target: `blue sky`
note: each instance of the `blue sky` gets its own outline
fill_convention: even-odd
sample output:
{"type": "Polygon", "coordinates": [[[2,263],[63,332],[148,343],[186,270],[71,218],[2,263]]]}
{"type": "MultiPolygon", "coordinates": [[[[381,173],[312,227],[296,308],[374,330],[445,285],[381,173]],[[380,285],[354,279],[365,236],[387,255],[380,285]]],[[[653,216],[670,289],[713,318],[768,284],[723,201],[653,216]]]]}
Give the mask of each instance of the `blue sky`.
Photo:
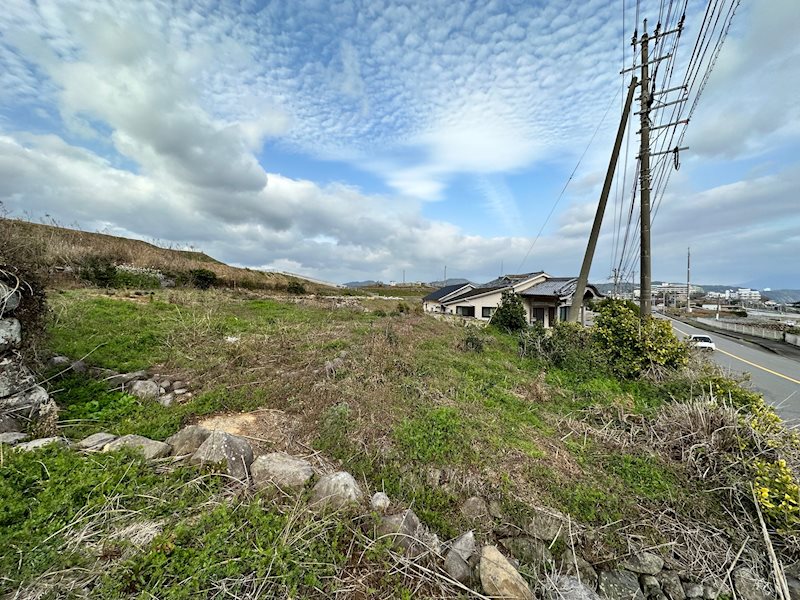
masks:
{"type": "MultiPolygon", "coordinates": [[[[47,215],[62,223],[178,245],[192,245],[233,264],[292,271],[331,280],[378,279],[438,279],[447,264],[449,276],[486,280],[504,270],[543,270],[559,275],[577,274],[618,121],[625,78],[619,75],[634,25],[635,2],[588,0],[572,2],[164,2],[9,1],[0,15],[0,201],[11,214],[37,219],[47,215]],[[546,217],[596,129],[596,135],[550,221],[546,217]]],[[[800,43],[793,29],[800,20],[800,4],[792,0],[755,0],[742,3],[688,132],[680,171],[674,171],[653,225],[653,266],[655,279],[683,279],[686,246],[692,244],[696,281],[800,288],[800,220],[797,195],[800,188],[800,43]]],[[[610,203],[592,273],[593,280],[604,281],[617,261],[616,225],[624,197],[621,192],[610,203]]],[[[690,0],[676,65],[685,64],[706,3],[690,0]]],[[[661,1],[640,1],[640,15],[656,20],[661,1]]],[[[633,127],[629,159],[637,143],[633,127]]]]}

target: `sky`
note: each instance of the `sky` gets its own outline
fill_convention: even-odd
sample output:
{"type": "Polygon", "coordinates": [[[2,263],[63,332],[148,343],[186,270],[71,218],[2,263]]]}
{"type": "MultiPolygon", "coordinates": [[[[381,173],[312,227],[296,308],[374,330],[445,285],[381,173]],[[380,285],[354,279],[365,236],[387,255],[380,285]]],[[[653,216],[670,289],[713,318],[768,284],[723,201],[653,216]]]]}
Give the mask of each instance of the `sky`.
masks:
{"type": "MultiPolygon", "coordinates": [[[[10,215],[197,249],[234,265],[286,271],[337,282],[365,279],[427,281],[455,276],[483,282],[500,274],[540,270],[563,277],[578,274],[611,149],[629,76],[619,71],[632,60],[630,41],[635,25],[635,0],[412,2],[295,0],[279,2],[5,0],[0,16],[0,203],[10,215]]],[[[685,150],[653,217],[652,263],[654,280],[685,280],[687,247],[691,246],[693,282],[800,289],[800,205],[800,3],[795,0],[747,0],[742,3],[686,133],[685,150]]],[[[634,179],[638,116],[607,209],[590,279],[606,282],[620,255],[620,215],[629,209],[624,185],[634,179]]],[[[676,48],[676,65],[686,65],[707,3],[689,0],[682,43],[676,48]]],[[[663,1],[640,1],[640,16],[655,21],[663,1]]]]}

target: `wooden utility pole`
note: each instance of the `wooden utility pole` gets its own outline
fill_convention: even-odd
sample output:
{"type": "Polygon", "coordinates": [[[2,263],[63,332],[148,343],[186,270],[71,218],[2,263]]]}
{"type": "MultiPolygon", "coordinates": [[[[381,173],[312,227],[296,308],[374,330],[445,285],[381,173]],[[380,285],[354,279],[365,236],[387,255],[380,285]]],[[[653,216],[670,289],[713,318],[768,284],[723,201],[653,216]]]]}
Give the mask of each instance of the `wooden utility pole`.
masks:
{"type": "Polygon", "coordinates": [[[631,81],[609,164],[592,228],[573,297],[568,317],[568,321],[577,322],[581,315],[584,296],[592,261],[601,227],[605,210],[621,146],[627,125],[628,116],[637,84],[637,79],[634,75],[631,81]]]}
{"type": "Polygon", "coordinates": [[[650,231],[651,221],[650,198],[650,108],[652,97],[650,88],[649,67],[649,38],[647,32],[647,22],[645,18],[643,34],[640,41],[641,49],[641,73],[640,118],[641,129],[640,134],[640,217],[641,229],[640,252],[640,312],[642,319],[651,316],[651,238],[650,231]]]}

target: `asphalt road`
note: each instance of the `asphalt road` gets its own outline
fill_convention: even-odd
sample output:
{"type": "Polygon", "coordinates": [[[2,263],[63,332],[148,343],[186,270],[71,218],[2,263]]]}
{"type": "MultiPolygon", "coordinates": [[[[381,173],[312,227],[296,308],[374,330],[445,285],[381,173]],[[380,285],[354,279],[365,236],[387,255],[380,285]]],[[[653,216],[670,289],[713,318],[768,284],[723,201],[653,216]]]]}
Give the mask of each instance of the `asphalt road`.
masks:
{"type": "Polygon", "coordinates": [[[779,415],[789,424],[796,427],[800,425],[800,361],[791,358],[780,356],[761,347],[751,343],[734,339],[721,334],[708,332],[669,318],[676,333],[682,338],[695,334],[709,335],[715,343],[717,349],[712,356],[713,360],[725,370],[737,373],[749,373],[752,387],[762,394],[767,402],[776,408],[779,415]]]}

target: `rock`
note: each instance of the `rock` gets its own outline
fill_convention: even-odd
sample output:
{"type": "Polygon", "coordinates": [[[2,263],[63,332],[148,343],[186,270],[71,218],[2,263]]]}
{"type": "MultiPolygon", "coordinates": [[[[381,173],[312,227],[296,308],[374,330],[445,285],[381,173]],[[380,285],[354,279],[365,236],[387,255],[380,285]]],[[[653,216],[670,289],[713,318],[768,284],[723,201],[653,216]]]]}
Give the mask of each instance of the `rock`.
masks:
{"type": "Polygon", "coordinates": [[[528,534],[549,544],[557,537],[562,538],[566,527],[566,518],[560,513],[552,509],[536,508],[533,516],[525,529],[528,534]]]}
{"type": "Polygon", "coordinates": [[[496,500],[490,500],[488,507],[489,514],[496,519],[502,520],[506,519],[500,502],[496,500]]]}
{"type": "Polygon", "coordinates": [[[119,374],[119,373],[107,375],[103,380],[110,389],[115,389],[126,385],[134,381],[145,380],[148,378],[148,373],[143,370],[132,372],[119,374]]]}
{"type": "Polygon", "coordinates": [[[0,283],[0,315],[12,313],[19,305],[21,301],[21,295],[18,289],[12,288],[3,283],[0,283]]]}
{"type": "Polygon", "coordinates": [[[767,600],[768,597],[765,591],[767,586],[761,579],[748,568],[740,568],[733,571],[733,581],[735,590],[738,597],[742,600],[767,600]]]}
{"type": "Polygon", "coordinates": [[[546,544],[537,538],[523,536],[519,537],[504,538],[500,540],[500,544],[521,563],[533,566],[540,566],[548,564],[552,562],[552,556],[546,544]]]}
{"type": "Polygon", "coordinates": [[[372,497],[370,501],[370,508],[375,511],[380,513],[384,513],[390,506],[391,502],[388,496],[383,492],[376,492],[372,497]]]}
{"type": "Polygon", "coordinates": [[[490,518],[488,506],[484,499],[474,496],[465,501],[461,508],[461,513],[468,519],[472,521],[481,521],[490,518]]]}
{"type": "Polygon", "coordinates": [[[562,574],[578,578],[584,584],[593,589],[596,589],[598,577],[596,572],[590,563],[579,556],[575,555],[572,549],[568,549],[563,554],[560,561],[560,570],[562,574]]]}
{"type": "Polygon", "coordinates": [[[671,600],[685,600],[685,594],[679,575],[672,571],[663,571],[659,574],[658,578],[661,584],[662,590],[671,600]]]}
{"type": "Polygon", "coordinates": [[[67,356],[52,356],[47,362],[47,367],[52,368],[56,368],[63,369],[69,366],[71,361],[67,356]]]}
{"type": "Polygon", "coordinates": [[[451,546],[451,552],[456,552],[464,561],[469,562],[477,553],[477,548],[473,531],[469,531],[456,538],[451,546]]]}
{"type": "Polygon", "coordinates": [[[109,452],[119,450],[125,448],[131,448],[141,452],[146,459],[150,460],[164,457],[168,455],[171,449],[169,444],[147,438],[143,436],[133,434],[120,437],[106,444],[102,449],[103,452],[109,452]]]}
{"type": "Polygon", "coordinates": [[[472,569],[467,561],[464,560],[458,553],[453,550],[450,550],[447,555],[444,562],[444,569],[451,578],[461,583],[466,585],[470,583],[472,576],[472,569]]]}
{"type": "Polygon", "coordinates": [[[646,552],[639,552],[631,555],[623,559],[619,564],[620,568],[639,574],[657,575],[663,568],[665,562],[658,556],[652,553],[646,552]]]}
{"type": "Polygon", "coordinates": [[[129,387],[129,392],[133,395],[143,399],[156,398],[159,394],[159,386],[153,380],[138,380],[131,383],[129,387]]]}
{"type": "Polygon", "coordinates": [[[552,590],[550,590],[549,597],[553,600],[600,600],[600,596],[592,588],[576,578],[572,576],[558,575],[552,582],[552,590]]]}
{"type": "Polygon", "coordinates": [[[5,444],[11,446],[13,446],[28,439],[28,435],[24,433],[15,431],[11,432],[6,432],[0,433],[0,444],[5,444]]]}
{"type": "Polygon", "coordinates": [[[229,475],[241,480],[246,480],[248,476],[248,470],[253,460],[253,454],[251,446],[244,438],[221,431],[213,431],[205,440],[190,458],[190,463],[202,466],[208,465],[216,467],[224,467],[224,471],[229,475]]]}
{"type": "Polygon", "coordinates": [[[174,388],[173,391],[174,395],[177,396],[186,395],[191,396],[191,394],[188,394],[188,389],[186,388],[174,388]]]}
{"type": "Polygon", "coordinates": [[[19,444],[15,448],[16,450],[29,451],[37,450],[50,445],[66,446],[69,442],[67,440],[61,437],[49,437],[45,438],[41,438],[19,444]]]}
{"type": "Polygon", "coordinates": [[[103,447],[117,439],[116,435],[111,434],[104,432],[100,432],[91,435],[78,442],[77,446],[82,449],[87,450],[101,450],[103,447]]]}
{"type": "Polygon", "coordinates": [[[35,384],[35,380],[32,373],[24,366],[10,358],[0,359],[0,398],[4,398],[16,394],[25,389],[35,384]]]}
{"type": "Polygon", "coordinates": [[[19,348],[22,340],[20,322],[15,318],[4,318],[0,320],[0,353],[13,349],[19,348]]]}
{"type": "Polygon", "coordinates": [[[88,371],[88,367],[83,360],[79,360],[73,362],[70,367],[73,372],[78,373],[85,373],[88,371]]]}
{"type": "Polygon", "coordinates": [[[41,406],[47,403],[49,399],[49,395],[44,388],[38,385],[34,385],[26,390],[0,400],[0,410],[6,411],[6,413],[14,413],[23,414],[27,416],[32,416],[38,413],[41,406]]]}
{"type": "Polygon", "coordinates": [[[703,597],[703,589],[702,585],[695,583],[687,582],[683,583],[684,594],[688,600],[695,600],[703,597]]]}
{"type": "Polygon", "coordinates": [[[640,586],[643,591],[645,595],[649,597],[661,592],[661,588],[658,580],[655,576],[648,574],[644,574],[639,577],[640,586]]]}
{"type": "Polygon", "coordinates": [[[166,393],[158,397],[158,403],[165,407],[169,407],[172,403],[174,399],[174,393],[166,393]]]}
{"type": "Polygon", "coordinates": [[[493,597],[522,600],[533,600],[534,596],[527,584],[520,574],[498,550],[495,546],[484,546],[481,552],[480,567],[480,580],[484,591],[486,595],[493,597]]]}
{"type": "Polygon", "coordinates": [[[20,431],[22,427],[18,420],[9,414],[0,414],[0,433],[15,432],[20,431]]]}
{"type": "Polygon", "coordinates": [[[313,488],[309,502],[314,509],[321,510],[329,509],[338,510],[343,509],[349,505],[360,503],[363,498],[363,493],[360,487],[351,474],[341,471],[330,474],[324,475],[313,488]]]}
{"type": "Polygon", "coordinates": [[[172,382],[168,379],[163,380],[159,382],[160,387],[164,389],[166,391],[170,390],[172,386],[172,382]]]}
{"type": "MultiPolygon", "coordinates": [[[[173,390],[177,393],[179,393],[178,390],[185,390],[188,388],[188,384],[186,382],[178,380],[179,381],[174,381],[172,384],[173,390]]],[[[179,392],[182,393],[186,393],[184,392],[179,392]]]]}
{"type": "Polygon", "coordinates": [[[250,469],[254,485],[258,488],[263,488],[275,486],[283,490],[296,490],[301,489],[310,481],[314,474],[313,467],[308,461],[291,456],[283,452],[277,452],[257,457],[252,463],[250,469]]]}
{"type": "Polygon", "coordinates": [[[423,529],[422,525],[415,513],[410,508],[400,513],[386,516],[380,519],[376,529],[376,536],[379,538],[385,538],[396,547],[405,550],[411,550],[416,546],[420,540],[420,534],[423,529]]]}
{"type": "Polygon", "coordinates": [[[192,425],[183,428],[165,440],[171,447],[171,454],[174,456],[182,456],[194,454],[211,434],[211,431],[202,427],[196,425],[192,425]]]}
{"type": "Polygon", "coordinates": [[[439,486],[442,478],[442,470],[437,468],[430,468],[427,470],[426,479],[427,485],[430,487],[435,487],[439,486]]]}
{"type": "MultiPolygon", "coordinates": [[[[706,600],[715,600],[720,596],[731,596],[731,591],[728,585],[720,580],[716,579],[714,579],[705,582],[703,586],[703,598],[706,600]]],[[[791,600],[800,600],[800,596],[799,598],[791,600]]]]}
{"type": "Polygon", "coordinates": [[[598,590],[601,596],[609,600],[644,600],[645,597],[640,588],[637,576],[628,571],[620,570],[604,571],[599,573],[598,582],[598,590]]]}

